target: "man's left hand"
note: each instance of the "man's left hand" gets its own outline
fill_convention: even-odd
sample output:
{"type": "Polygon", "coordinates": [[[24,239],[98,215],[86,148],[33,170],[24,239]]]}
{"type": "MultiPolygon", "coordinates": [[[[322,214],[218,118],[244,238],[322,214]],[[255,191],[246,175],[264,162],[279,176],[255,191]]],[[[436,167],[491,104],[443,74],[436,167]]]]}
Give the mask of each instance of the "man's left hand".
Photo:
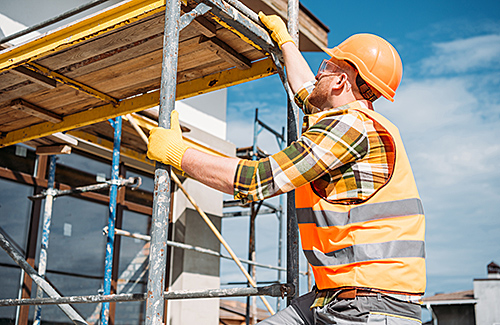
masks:
{"type": "Polygon", "coordinates": [[[189,148],[185,143],[182,137],[182,133],[178,118],[178,112],[174,110],[171,114],[171,128],[167,129],[160,127],[153,128],[150,132],[147,157],[152,160],[156,160],[168,165],[170,165],[182,171],[181,165],[183,156],[186,150],[189,148]]]}

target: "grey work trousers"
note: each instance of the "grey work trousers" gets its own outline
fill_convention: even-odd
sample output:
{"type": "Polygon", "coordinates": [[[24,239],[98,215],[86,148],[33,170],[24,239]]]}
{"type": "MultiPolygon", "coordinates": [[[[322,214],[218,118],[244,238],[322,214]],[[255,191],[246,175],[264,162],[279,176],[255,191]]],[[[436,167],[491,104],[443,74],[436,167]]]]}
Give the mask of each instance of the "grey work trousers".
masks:
{"type": "Polygon", "coordinates": [[[420,305],[408,302],[404,302],[385,295],[364,297],[357,297],[353,299],[335,299],[323,307],[310,308],[315,298],[315,291],[308,293],[293,300],[291,305],[281,311],[259,323],[261,325],[318,325],[335,324],[346,325],[350,324],[389,325],[417,325],[421,324],[421,309],[420,305]]]}

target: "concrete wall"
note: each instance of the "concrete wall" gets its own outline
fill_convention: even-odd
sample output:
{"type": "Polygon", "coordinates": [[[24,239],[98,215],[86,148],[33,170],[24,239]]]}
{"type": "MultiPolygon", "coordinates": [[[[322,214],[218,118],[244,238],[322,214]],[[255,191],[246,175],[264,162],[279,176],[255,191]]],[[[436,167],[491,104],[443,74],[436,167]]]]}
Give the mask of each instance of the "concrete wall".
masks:
{"type": "MultiPolygon", "coordinates": [[[[214,289],[220,287],[219,270],[221,260],[217,257],[177,248],[173,250],[170,281],[170,287],[172,291],[183,290],[193,290],[214,289]]],[[[173,237],[175,241],[210,249],[216,251],[220,251],[220,244],[218,240],[198,213],[185,198],[183,194],[178,189],[175,193],[175,200],[173,212],[174,220],[173,229],[173,237]]],[[[191,299],[184,300],[168,301],[168,325],[195,324],[219,324],[219,299],[191,299]]],[[[216,227],[220,230],[222,210],[222,193],[212,190],[193,180],[187,179],[182,183],[190,195],[194,197],[196,202],[210,218],[216,227]]]]}
{"type": "Polygon", "coordinates": [[[476,319],[477,325],[500,325],[500,278],[489,278],[487,279],[474,279],[474,295],[478,302],[476,305],[476,319]]]}

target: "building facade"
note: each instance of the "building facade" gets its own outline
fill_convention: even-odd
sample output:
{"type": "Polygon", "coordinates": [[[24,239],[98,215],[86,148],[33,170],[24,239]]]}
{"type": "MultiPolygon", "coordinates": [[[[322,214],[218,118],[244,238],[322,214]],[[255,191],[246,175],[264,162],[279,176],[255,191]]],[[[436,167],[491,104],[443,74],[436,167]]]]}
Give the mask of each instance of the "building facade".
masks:
{"type": "Polygon", "coordinates": [[[488,277],[486,278],[473,280],[473,290],[464,291],[452,293],[441,293],[430,297],[424,298],[424,305],[432,314],[432,321],[425,324],[442,325],[450,325],[454,324],[467,325],[495,325],[500,324],[500,286],[500,268],[496,263],[492,262],[488,266],[488,277]]]}
{"type": "MultiPolygon", "coordinates": [[[[108,224],[108,189],[85,195],[56,197],[53,206],[49,238],[46,279],[64,296],[92,295],[102,293],[106,242],[103,230],[108,224]]],[[[30,201],[29,197],[42,191],[43,187],[38,185],[47,179],[47,156],[36,156],[34,148],[21,144],[0,149],[0,229],[23,255],[27,256],[37,269],[41,237],[41,226],[44,208],[43,200],[30,201]]],[[[184,135],[196,142],[232,156],[236,155],[234,145],[226,141],[226,107],[227,89],[176,102],[182,126],[190,130],[184,135]]],[[[119,191],[116,227],[133,233],[150,234],[154,163],[139,163],[122,159],[120,170],[120,177],[141,177],[142,183],[138,189],[123,188],[119,191]]],[[[61,189],[89,185],[111,177],[111,151],[79,138],[79,142],[70,155],[57,155],[56,183],[61,189]]],[[[167,271],[168,290],[211,289],[220,287],[219,258],[177,248],[170,248],[168,256],[170,267],[167,271]]],[[[113,286],[117,293],[146,293],[148,242],[137,239],[116,236],[115,244],[113,286]]],[[[5,2],[0,10],[0,38],[9,35],[81,5],[79,1],[53,1],[41,3],[32,0],[23,2],[23,7],[16,2],[5,2]]],[[[170,240],[219,251],[220,243],[178,189],[173,195],[173,211],[170,226],[170,240]]],[[[165,310],[167,324],[219,324],[219,299],[198,300],[170,301],[165,310]]],[[[25,295],[35,296],[36,285],[25,286],[30,281],[4,251],[0,249],[0,299],[15,298],[25,295]]],[[[209,216],[214,224],[220,229],[222,212],[222,194],[208,188],[193,180],[180,177],[185,187],[198,204],[209,216]]],[[[116,324],[142,324],[145,316],[145,302],[128,302],[111,304],[110,322],[116,324]]],[[[34,306],[0,307],[0,323],[13,324],[26,324],[34,319],[34,306]]],[[[18,45],[43,32],[120,2],[113,0],[59,23],[11,41],[9,45],[18,45]]],[[[73,307],[91,324],[96,324],[100,318],[101,304],[78,304],[73,307]]],[[[45,323],[68,323],[68,319],[56,305],[42,307],[41,320],[45,323]]]]}

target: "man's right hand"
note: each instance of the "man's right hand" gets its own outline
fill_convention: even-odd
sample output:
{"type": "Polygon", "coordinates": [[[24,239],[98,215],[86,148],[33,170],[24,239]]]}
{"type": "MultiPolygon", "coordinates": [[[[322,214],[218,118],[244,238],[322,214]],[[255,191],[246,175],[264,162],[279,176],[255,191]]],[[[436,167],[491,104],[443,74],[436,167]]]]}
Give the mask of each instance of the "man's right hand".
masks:
{"type": "Polygon", "coordinates": [[[266,15],[262,12],[259,12],[258,16],[262,23],[268,28],[271,33],[270,35],[277,43],[281,50],[282,44],[289,42],[293,42],[292,38],[288,32],[287,28],[283,20],[279,16],[275,15],[266,15]]]}

